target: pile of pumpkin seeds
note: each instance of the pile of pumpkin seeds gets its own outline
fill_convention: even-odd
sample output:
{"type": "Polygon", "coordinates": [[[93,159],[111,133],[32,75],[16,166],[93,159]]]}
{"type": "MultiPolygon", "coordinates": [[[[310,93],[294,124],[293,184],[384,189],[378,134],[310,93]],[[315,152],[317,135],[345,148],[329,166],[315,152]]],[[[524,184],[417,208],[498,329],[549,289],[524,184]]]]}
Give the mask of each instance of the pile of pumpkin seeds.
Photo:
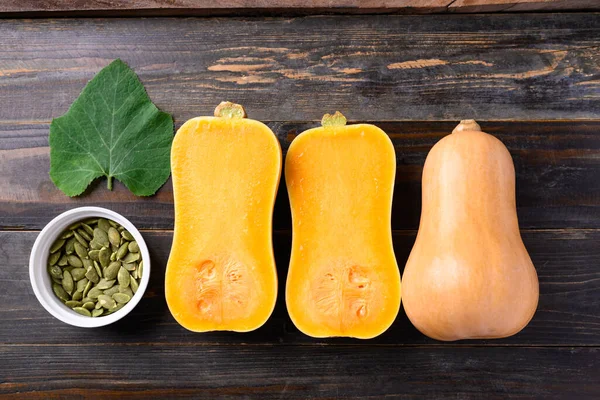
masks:
{"type": "Polygon", "coordinates": [[[90,317],[97,317],[112,314],[126,305],[137,291],[143,273],[143,262],[138,244],[130,233],[114,221],[101,218],[94,218],[77,222],[68,227],[50,247],[48,262],[48,271],[52,280],[53,292],[64,304],[79,314],[90,317]]]}

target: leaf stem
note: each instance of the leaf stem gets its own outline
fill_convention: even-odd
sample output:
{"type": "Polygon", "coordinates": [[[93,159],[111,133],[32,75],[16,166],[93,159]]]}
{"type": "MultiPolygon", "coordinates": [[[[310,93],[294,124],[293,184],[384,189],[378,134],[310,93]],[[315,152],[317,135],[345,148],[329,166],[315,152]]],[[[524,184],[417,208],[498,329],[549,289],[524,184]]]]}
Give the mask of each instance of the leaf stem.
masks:
{"type": "Polygon", "coordinates": [[[107,188],[112,191],[113,187],[112,178],[112,176],[108,176],[107,178],[108,180],[107,184],[107,188]]]}

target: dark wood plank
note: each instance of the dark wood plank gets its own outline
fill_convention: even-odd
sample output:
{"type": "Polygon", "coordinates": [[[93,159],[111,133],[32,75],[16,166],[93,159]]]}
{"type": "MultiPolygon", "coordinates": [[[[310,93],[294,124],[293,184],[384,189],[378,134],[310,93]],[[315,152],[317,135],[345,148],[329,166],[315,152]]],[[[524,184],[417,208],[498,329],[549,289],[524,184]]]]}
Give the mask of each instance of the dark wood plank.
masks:
{"type": "MultiPolygon", "coordinates": [[[[514,159],[517,176],[517,201],[521,228],[600,228],[600,121],[538,121],[492,122],[480,121],[483,129],[501,139],[508,147],[514,159]]],[[[77,206],[88,205],[104,206],[124,214],[140,228],[173,228],[172,186],[170,180],[155,196],[148,198],[135,197],[118,182],[113,193],[107,190],[104,181],[93,183],[85,195],[71,199],[58,190],[49,179],[49,150],[47,146],[48,124],[19,124],[11,123],[0,126],[0,228],[14,228],[39,229],[60,212],[77,206]]],[[[395,147],[397,156],[397,170],[392,223],[393,229],[417,229],[420,214],[422,166],[428,151],[440,139],[451,131],[457,122],[374,122],[390,135],[395,147]]],[[[295,136],[304,130],[316,126],[316,123],[287,123],[273,122],[268,125],[275,131],[285,151],[295,136]]],[[[282,179],[274,215],[274,229],[290,229],[291,220],[285,183],[282,179]]]]}
{"type": "MultiPolygon", "coordinates": [[[[299,332],[289,319],[284,302],[284,294],[291,240],[290,232],[277,232],[273,238],[279,278],[279,298],[273,315],[262,328],[248,334],[224,333],[195,334],[180,327],[170,315],[164,297],[164,273],[172,238],[172,232],[148,231],[143,233],[151,250],[152,266],[150,285],[143,300],[129,316],[112,326],[90,330],[75,329],[55,319],[40,306],[31,289],[27,267],[29,252],[38,232],[0,232],[0,321],[0,343],[27,344],[62,344],[75,340],[85,332],[85,337],[94,343],[159,343],[218,344],[227,345],[244,343],[263,344],[297,344],[301,343],[336,344],[361,343],[392,344],[408,346],[440,344],[425,337],[415,329],[402,311],[393,326],[381,336],[368,342],[346,339],[312,339],[299,332]]],[[[538,310],[530,325],[518,335],[503,340],[459,342],[460,344],[524,346],[529,345],[600,345],[600,271],[597,267],[600,263],[600,230],[523,231],[524,240],[539,274],[541,295],[538,310]]],[[[415,232],[394,232],[394,244],[399,267],[403,270],[415,237],[415,232]]]]}
{"type": "Polygon", "coordinates": [[[266,14],[303,14],[334,13],[339,14],[394,13],[431,13],[458,12],[492,12],[517,10],[521,11],[574,10],[587,10],[600,9],[598,3],[593,0],[371,0],[367,1],[353,0],[314,1],[292,0],[227,0],[209,1],[187,0],[124,0],[107,2],[100,0],[75,1],[69,0],[5,0],[0,6],[0,15],[5,14],[22,17],[54,15],[73,16],[105,15],[110,16],[186,16],[266,14]]]}
{"type": "Polygon", "coordinates": [[[600,348],[455,348],[447,346],[432,349],[364,346],[329,347],[313,346],[213,346],[173,344],[160,346],[140,344],[120,345],[65,344],[40,346],[22,346],[0,345],[0,394],[4,398],[92,397],[103,398],[169,398],[180,397],[210,399],[220,398],[301,399],[311,398],[326,399],[350,398],[357,399],[391,397],[396,398],[477,399],[484,398],[597,399],[600,395],[600,348]]]}
{"type": "Polygon", "coordinates": [[[215,105],[225,99],[247,105],[250,117],[267,121],[317,121],[326,110],[339,109],[353,120],[458,120],[470,117],[481,119],[519,120],[600,118],[600,13],[497,15],[386,16],[281,18],[101,19],[4,20],[0,28],[0,125],[45,122],[64,113],[89,79],[113,59],[119,57],[131,65],[140,76],[153,100],[179,121],[211,113],[215,105]]]}

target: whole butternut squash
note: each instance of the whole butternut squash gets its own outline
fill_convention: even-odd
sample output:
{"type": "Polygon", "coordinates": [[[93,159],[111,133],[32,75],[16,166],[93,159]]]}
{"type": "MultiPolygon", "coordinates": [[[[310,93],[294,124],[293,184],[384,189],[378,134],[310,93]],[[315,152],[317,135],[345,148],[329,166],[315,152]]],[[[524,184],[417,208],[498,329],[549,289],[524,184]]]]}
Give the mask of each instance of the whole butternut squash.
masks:
{"type": "Polygon", "coordinates": [[[406,312],[412,323],[424,334],[435,339],[448,341],[472,338],[499,338],[513,335],[526,326],[533,316],[538,302],[539,288],[537,274],[520,236],[516,211],[514,166],[510,154],[500,140],[482,131],[474,120],[465,120],[460,123],[451,134],[440,140],[429,152],[424,166],[422,182],[422,211],[418,234],[403,275],[403,299],[406,312]]]}
{"type": "Polygon", "coordinates": [[[223,102],[215,111],[215,117],[198,117],[185,122],[174,137],[171,156],[175,210],[175,228],[172,247],[166,271],[165,292],[168,306],[175,319],[185,328],[198,332],[218,330],[228,330],[241,332],[253,330],[263,325],[273,311],[277,294],[277,279],[271,239],[272,214],[281,170],[281,150],[277,138],[267,126],[255,120],[246,119],[242,106],[223,102]]]}
{"type": "Polygon", "coordinates": [[[397,315],[400,304],[400,276],[393,250],[390,221],[395,171],[395,154],[393,146],[386,133],[373,125],[363,124],[345,126],[346,120],[340,113],[323,117],[323,126],[303,132],[292,142],[285,160],[285,176],[291,206],[293,225],[292,249],[286,288],[286,303],[290,317],[299,330],[312,337],[345,336],[366,339],[379,335],[391,325],[397,315]]]}

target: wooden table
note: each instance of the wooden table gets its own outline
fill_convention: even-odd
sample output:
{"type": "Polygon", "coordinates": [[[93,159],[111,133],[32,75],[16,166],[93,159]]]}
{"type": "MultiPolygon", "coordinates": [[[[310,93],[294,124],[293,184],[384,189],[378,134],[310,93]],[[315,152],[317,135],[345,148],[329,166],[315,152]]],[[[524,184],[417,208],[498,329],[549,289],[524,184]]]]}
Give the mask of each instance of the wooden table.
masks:
{"type": "MultiPolygon", "coordinates": [[[[325,9],[314,1],[314,11],[291,1],[271,10],[265,2],[222,2],[215,12],[238,15],[233,17],[109,19],[105,15],[210,15],[210,8],[184,1],[115,4],[111,2],[9,1],[0,7],[3,16],[20,18],[0,21],[0,398],[122,397],[153,398],[380,398],[600,398],[600,14],[594,12],[467,14],[462,12],[543,10],[566,8],[598,9],[598,2],[524,1],[465,1],[430,2],[421,8],[402,1],[370,2],[367,11],[389,15],[316,15],[325,9]],[[119,183],[111,193],[100,180],[82,196],[68,199],[49,180],[48,122],[65,112],[87,81],[100,69],[119,56],[137,72],[156,105],[174,115],[177,128],[188,118],[209,114],[222,99],[244,104],[252,118],[264,121],[275,131],[285,151],[296,134],[317,124],[323,113],[340,110],[352,121],[371,121],[388,132],[395,146],[398,164],[392,223],[396,255],[402,270],[414,240],[420,212],[420,179],[424,158],[433,144],[450,132],[459,119],[473,118],[508,146],[516,166],[518,214],[523,237],[540,277],[540,305],[534,318],[523,332],[504,340],[443,343],[425,338],[410,323],[402,310],[390,330],[374,340],[312,339],[298,332],[287,315],[283,296],[291,243],[290,216],[284,182],[279,189],[273,228],[280,294],[274,314],[261,329],[247,334],[223,333],[195,334],[182,329],[168,312],[163,293],[164,271],[172,239],[173,203],[170,180],[153,198],[136,198],[119,183]],[[89,330],[70,327],[51,317],[38,303],[30,286],[27,266],[30,249],[40,229],[59,212],[83,205],[99,205],[121,212],[142,230],[152,252],[152,277],[144,299],[126,319],[108,327],[89,330]],[[415,12],[449,12],[444,15],[397,15],[415,12]],[[63,13],[77,18],[55,18],[63,13]]],[[[356,2],[348,1],[330,12],[360,13],[356,2]]]]}

